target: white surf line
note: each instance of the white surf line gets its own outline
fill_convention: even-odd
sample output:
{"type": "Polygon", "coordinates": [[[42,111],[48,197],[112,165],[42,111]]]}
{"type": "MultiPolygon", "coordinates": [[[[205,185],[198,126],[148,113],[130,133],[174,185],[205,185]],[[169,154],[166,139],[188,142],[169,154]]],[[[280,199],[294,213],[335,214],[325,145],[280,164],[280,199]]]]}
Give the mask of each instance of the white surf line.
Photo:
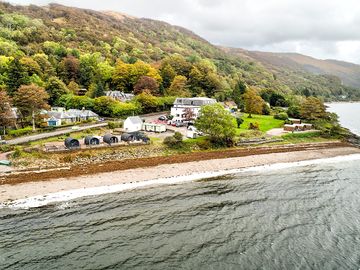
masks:
{"type": "Polygon", "coordinates": [[[100,195],[119,192],[129,190],[150,186],[159,185],[165,185],[176,184],[223,176],[237,173],[258,172],[276,170],[281,170],[289,168],[309,166],[309,165],[326,164],[348,161],[360,160],[360,154],[352,154],[350,155],[333,157],[331,158],[316,159],[296,162],[282,163],[277,163],[268,165],[258,166],[246,168],[225,170],[209,172],[197,173],[186,175],[142,181],[131,183],[124,183],[106,186],[77,189],[52,193],[16,200],[9,202],[0,204],[0,208],[25,209],[39,207],[54,203],[68,201],[84,197],[100,195]]]}

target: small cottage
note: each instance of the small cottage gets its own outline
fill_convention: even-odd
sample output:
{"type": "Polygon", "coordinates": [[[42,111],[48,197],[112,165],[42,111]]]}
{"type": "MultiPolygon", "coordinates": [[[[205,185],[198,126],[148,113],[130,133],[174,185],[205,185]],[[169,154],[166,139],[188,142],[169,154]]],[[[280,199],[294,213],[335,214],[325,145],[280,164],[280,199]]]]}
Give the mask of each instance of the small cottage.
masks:
{"type": "Polygon", "coordinates": [[[129,132],[141,131],[142,129],[143,124],[143,120],[138,116],[132,116],[134,117],[129,117],[125,120],[123,125],[124,131],[129,132]]]}

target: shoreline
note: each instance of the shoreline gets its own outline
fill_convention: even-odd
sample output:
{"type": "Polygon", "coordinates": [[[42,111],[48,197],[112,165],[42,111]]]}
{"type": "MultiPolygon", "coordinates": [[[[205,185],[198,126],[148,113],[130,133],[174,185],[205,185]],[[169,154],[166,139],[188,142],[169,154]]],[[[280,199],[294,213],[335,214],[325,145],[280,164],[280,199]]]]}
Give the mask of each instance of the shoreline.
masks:
{"type": "Polygon", "coordinates": [[[284,164],[288,164],[285,168],[299,162],[308,162],[310,164],[316,160],[330,159],[340,157],[340,161],[347,157],[360,159],[360,149],[349,146],[338,147],[288,152],[269,153],[216,159],[183,162],[181,163],[165,164],[149,167],[145,167],[86,175],[60,178],[44,181],[31,181],[15,184],[4,184],[0,185],[0,208],[9,206],[14,208],[29,207],[38,207],[51,203],[71,200],[77,198],[116,192],[160,184],[171,184],[182,182],[191,181],[239,172],[242,170],[251,172],[251,168],[263,167],[268,169],[275,164],[280,168],[284,168],[284,164]]]}
{"type": "Polygon", "coordinates": [[[166,164],[168,165],[181,163],[219,159],[223,159],[236,157],[253,156],[264,154],[305,151],[312,151],[318,149],[323,149],[354,146],[348,143],[336,141],[326,142],[278,145],[270,146],[264,146],[252,147],[254,146],[235,148],[193,152],[181,154],[182,153],[160,156],[137,158],[117,160],[111,160],[81,165],[64,164],[63,166],[59,167],[40,168],[36,170],[15,170],[8,173],[0,173],[0,186],[7,184],[13,185],[28,182],[45,182],[53,179],[79,177],[88,175],[89,176],[102,173],[132,169],[141,168],[153,167],[166,164]]]}

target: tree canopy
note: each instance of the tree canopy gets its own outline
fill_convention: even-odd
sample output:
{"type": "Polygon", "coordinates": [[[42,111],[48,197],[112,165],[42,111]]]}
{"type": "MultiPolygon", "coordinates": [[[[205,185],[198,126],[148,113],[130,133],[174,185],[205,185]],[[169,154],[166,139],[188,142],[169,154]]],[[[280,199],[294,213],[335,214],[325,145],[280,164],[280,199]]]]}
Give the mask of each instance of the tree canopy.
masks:
{"type": "Polygon", "coordinates": [[[235,118],[220,104],[216,103],[217,104],[206,105],[201,108],[199,116],[195,123],[196,128],[201,131],[209,135],[212,141],[220,143],[228,144],[232,144],[234,137],[236,133],[236,126],[237,126],[235,118]]]}

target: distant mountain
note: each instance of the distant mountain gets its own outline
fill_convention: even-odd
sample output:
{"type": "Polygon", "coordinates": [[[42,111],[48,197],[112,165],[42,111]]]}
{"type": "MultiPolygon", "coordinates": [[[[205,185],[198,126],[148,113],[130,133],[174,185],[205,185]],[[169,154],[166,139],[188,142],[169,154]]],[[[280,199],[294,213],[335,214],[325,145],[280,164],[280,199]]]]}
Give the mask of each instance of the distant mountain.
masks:
{"type": "Polygon", "coordinates": [[[231,48],[222,48],[227,52],[237,56],[244,60],[253,61],[260,63],[265,67],[281,77],[291,76],[291,73],[304,74],[309,73],[315,75],[320,75],[332,77],[335,76],[340,79],[340,84],[355,88],[360,88],[360,65],[336,60],[321,60],[308,56],[296,53],[278,53],[254,51],[249,51],[241,49],[231,48]]]}

